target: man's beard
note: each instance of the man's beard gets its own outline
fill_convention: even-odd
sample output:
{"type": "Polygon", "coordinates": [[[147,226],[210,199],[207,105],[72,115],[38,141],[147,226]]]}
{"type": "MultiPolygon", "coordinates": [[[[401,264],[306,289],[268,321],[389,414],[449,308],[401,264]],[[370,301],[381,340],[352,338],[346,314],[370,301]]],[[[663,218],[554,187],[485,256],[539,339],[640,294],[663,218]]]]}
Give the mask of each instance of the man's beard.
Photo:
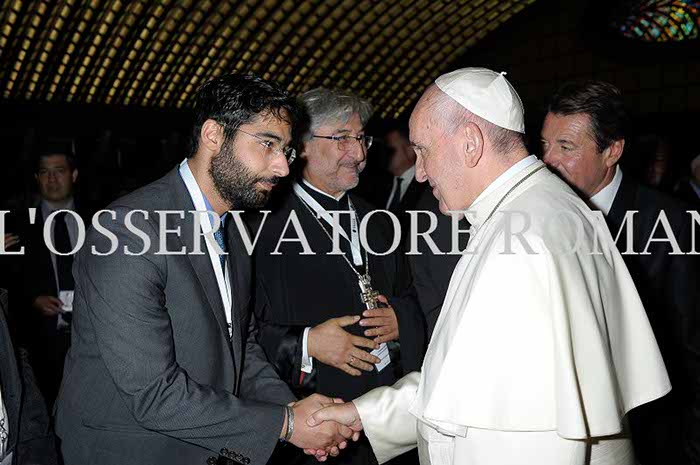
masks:
{"type": "Polygon", "coordinates": [[[257,176],[237,158],[231,145],[227,140],[217,155],[212,158],[209,169],[209,173],[214,183],[215,188],[224,201],[232,208],[242,209],[255,208],[260,208],[266,204],[271,192],[260,189],[255,185],[259,182],[265,182],[273,185],[279,183],[279,177],[266,178],[257,176]]]}

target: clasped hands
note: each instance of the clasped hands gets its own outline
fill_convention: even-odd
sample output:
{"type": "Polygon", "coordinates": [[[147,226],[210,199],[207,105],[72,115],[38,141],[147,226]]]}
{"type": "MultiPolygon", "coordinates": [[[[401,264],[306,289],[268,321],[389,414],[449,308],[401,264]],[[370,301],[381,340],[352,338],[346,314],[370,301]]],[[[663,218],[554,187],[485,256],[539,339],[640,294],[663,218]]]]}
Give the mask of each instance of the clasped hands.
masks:
{"type": "Polygon", "coordinates": [[[380,362],[379,358],[369,353],[366,349],[377,349],[382,343],[398,339],[399,335],[398,321],[394,310],[388,303],[387,299],[380,295],[379,299],[386,307],[367,310],[363,313],[364,320],[357,316],[347,316],[330,319],[312,328],[309,333],[308,340],[308,349],[309,355],[325,364],[339,369],[352,376],[360,376],[362,371],[374,371],[374,365],[380,362]],[[368,328],[363,332],[366,337],[354,336],[343,328],[355,324],[368,328]]]}
{"type": "MultiPolygon", "coordinates": [[[[319,461],[323,462],[330,456],[338,456],[341,450],[347,447],[348,441],[358,441],[362,427],[358,412],[352,402],[344,403],[341,399],[331,398],[318,394],[313,395],[300,401],[290,404],[294,413],[294,426],[292,435],[289,441],[296,446],[303,449],[305,454],[314,456],[319,461]]],[[[287,419],[285,419],[282,438],[287,429],[287,419]]]]}

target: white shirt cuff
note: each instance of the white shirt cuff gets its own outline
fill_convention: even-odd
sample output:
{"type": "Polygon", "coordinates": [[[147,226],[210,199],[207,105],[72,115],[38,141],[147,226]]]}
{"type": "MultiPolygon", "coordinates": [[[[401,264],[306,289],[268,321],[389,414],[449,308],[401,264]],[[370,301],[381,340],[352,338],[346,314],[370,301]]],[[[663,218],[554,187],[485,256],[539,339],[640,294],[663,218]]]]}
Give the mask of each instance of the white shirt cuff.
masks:
{"type": "Polygon", "coordinates": [[[311,373],[313,369],[313,358],[308,355],[308,335],[311,328],[310,327],[306,327],[303,334],[302,347],[302,352],[301,371],[307,373],[311,373]]]}

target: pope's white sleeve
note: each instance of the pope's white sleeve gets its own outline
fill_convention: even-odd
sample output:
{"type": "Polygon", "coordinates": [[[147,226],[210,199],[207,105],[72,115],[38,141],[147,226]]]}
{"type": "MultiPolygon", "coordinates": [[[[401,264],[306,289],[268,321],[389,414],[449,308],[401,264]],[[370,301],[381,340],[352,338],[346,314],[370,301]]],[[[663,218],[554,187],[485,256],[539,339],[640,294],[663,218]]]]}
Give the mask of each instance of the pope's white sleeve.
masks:
{"type": "Polygon", "coordinates": [[[375,389],[353,401],[359,413],[365,433],[380,464],[384,463],[393,458],[416,447],[417,443],[417,420],[409,411],[410,406],[415,398],[420,380],[420,372],[412,372],[393,385],[375,389]]]}

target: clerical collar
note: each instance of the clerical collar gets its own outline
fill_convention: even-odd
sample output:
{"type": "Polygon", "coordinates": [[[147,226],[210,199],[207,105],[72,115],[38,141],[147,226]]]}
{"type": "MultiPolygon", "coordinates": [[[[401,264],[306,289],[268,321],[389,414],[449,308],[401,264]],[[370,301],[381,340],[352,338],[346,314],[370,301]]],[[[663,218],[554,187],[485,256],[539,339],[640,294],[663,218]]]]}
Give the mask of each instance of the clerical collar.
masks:
{"type": "Polygon", "coordinates": [[[500,187],[521,171],[527,168],[538,161],[537,157],[534,155],[529,155],[529,156],[521,160],[512,166],[498,177],[490,184],[488,185],[486,189],[479,194],[469,208],[470,208],[485,198],[491,193],[500,187]]]}
{"type": "Polygon", "coordinates": [[[616,172],[611,182],[589,199],[589,204],[602,212],[604,216],[608,215],[618,191],[622,181],[622,171],[618,164],[616,166],[616,172]]]}
{"type": "Polygon", "coordinates": [[[300,184],[305,191],[306,191],[327,210],[345,210],[349,208],[348,205],[346,192],[341,193],[337,198],[330,195],[314,186],[304,178],[300,184]]]}
{"type": "Polygon", "coordinates": [[[545,164],[536,158],[536,157],[532,156],[519,162],[501,175],[468,207],[468,219],[475,230],[480,229],[497,211],[503,202],[506,201],[513,191],[523,184],[529,178],[545,168],[545,164]]]}
{"type": "Polygon", "coordinates": [[[345,192],[342,193],[336,197],[333,196],[327,193],[316,187],[307,180],[304,178],[302,178],[302,183],[304,186],[309,188],[310,190],[320,194],[336,201],[340,201],[345,194],[345,192]]]}

